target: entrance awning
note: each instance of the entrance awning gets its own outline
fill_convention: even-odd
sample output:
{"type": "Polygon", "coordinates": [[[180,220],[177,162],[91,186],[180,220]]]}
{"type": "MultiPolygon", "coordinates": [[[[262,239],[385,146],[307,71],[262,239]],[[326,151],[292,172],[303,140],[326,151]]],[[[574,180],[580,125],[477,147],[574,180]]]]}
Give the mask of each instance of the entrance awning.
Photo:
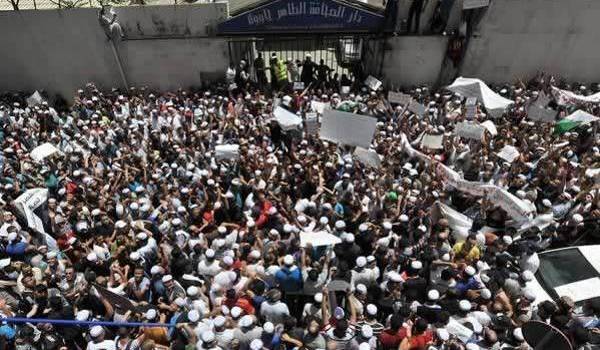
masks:
{"type": "Polygon", "coordinates": [[[228,35],[273,34],[282,33],[357,33],[376,32],[381,29],[384,22],[384,15],[382,10],[365,4],[349,0],[268,0],[254,5],[249,9],[238,14],[219,25],[218,30],[219,34],[228,35]]]}

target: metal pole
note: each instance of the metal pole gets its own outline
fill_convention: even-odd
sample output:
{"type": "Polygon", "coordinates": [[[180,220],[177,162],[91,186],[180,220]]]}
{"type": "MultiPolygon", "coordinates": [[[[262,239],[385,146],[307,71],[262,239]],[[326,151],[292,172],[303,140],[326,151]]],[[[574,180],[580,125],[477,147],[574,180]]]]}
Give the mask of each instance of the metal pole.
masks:
{"type": "Polygon", "coordinates": [[[121,79],[124,86],[124,89],[128,89],[129,85],[127,80],[117,48],[112,37],[108,40],[110,41],[113,54],[118,67],[121,79]]]}

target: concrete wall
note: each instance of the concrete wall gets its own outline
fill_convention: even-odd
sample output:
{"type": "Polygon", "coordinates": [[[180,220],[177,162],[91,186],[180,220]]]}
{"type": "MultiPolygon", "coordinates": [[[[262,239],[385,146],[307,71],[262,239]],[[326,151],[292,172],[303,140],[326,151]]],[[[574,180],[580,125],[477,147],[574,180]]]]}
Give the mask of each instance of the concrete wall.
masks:
{"type": "Polygon", "coordinates": [[[438,77],[445,54],[447,46],[447,37],[437,36],[401,36],[397,37],[389,38],[382,71],[382,77],[387,86],[406,86],[422,84],[431,84],[435,83],[438,77]]]}
{"type": "Polygon", "coordinates": [[[462,76],[478,77],[491,82],[504,82],[529,77],[541,70],[559,75],[571,80],[590,82],[600,80],[600,70],[597,65],[600,60],[600,50],[597,44],[600,38],[600,0],[493,0],[478,29],[478,37],[472,39],[465,60],[462,71],[462,76]]]}
{"type": "MultiPolygon", "coordinates": [[[[80,86],[90,81],[96,82],[100,87],[109,88],[123,85],[112,49],[98,21],[98,9],[84,9],[29,11],[12,11],[0,12],[0,46],[3,50],[0,56],[0,91],[11,91],[43,89],[52,94],[59,93],[69,99],[80,86]]],[[[192,5],[131,7],[117,9],[118,21],[122,24],[123,32],[130,40],[124,40],[117,46],[129,85],[146,85],[152,88],[168,89],[198,85],[205,81],[221,78],[228,63],[227,41],[207,36],[212,33],[212,26],[226,16],[226,3],[192,5]],[[177,39],[166,40],[169,36],[177,39]]]]}

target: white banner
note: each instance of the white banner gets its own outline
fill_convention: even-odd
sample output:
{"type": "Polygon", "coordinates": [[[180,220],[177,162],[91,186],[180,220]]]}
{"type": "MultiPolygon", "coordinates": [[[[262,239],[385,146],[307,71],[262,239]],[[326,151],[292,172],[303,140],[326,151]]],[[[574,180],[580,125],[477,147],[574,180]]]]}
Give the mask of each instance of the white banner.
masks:
{"type": "Polygon", "coordinates": [[[377,118],[334,110],[325,110],[321,123],[320,138],[337,143],[353,146],[359,146],[367,149],[369,148],[376,129],[377,118]]]}
{"type": "Polygon", "coordinates": [[[564,119],[576,122],[588,123],[600,120],[600,118],[597,117],[589,113],[579,110],[578,110],[566,117],[564,119]]]}
{"type": "Polygon", "coordinates": [[[304,82],[294,82],[293,85],[293,89],[296,90],[304,90],[305,87],[304,82]]]}
{"type": "Polygon", "coordinates": [[[29,227],[40,233],[45,233],[45,232],[42,220],[34,211],[44,204],[47,200],[48,194],[48,190],[44,188],[36,188],[27,190],[14,201],[14,205],[21,215],[25,217],[29,227]]]}
{"type": "Polygon", "coordinates": [[[33,160],[37,162],[41,162],[44,159],[54,154],[59,152],[59,149],[57,148],[53,145],[49,143],[45,143],[35,148],[30,152],[30,156],[33,160]]]}
{"type": "Polygon", "coordinates": [[[575,93],[571,91],[559,89],[553,86],[552,88],[552,92],[558,104],[563,106],[568,105],[574,104],[591,103],[600,103],[600,92],[589,96],[581,95],[575,93]]]}
{"type": "Polygon", "coordinates": [[[239,145],[237,144],[228,144],[224,145],[219,145],[215,146],[215,156],[217,160],[225,159],[229,160],[230,159],[238,159],[239,157],[239,145]]]}
{"type": "Polygon", "coordinates": [[[291,112],[279,106],[274,110],[273,114],[275,118],[283,130],[285,131],[297,129],[302,125],[302,118],[291,112]]]}
{"type": "Polygon", "coordinates": [[[465,138],[478,140],[482,139],[485,128],[479,124],[468,122],[461,122],[456,124],[456,128],[455,129],[458,136],[465,138]]]}
{"type": "Polygon", "coordinates": [[[488,87],[484,82],[478,79],[458,77],[451,85],[446,88],[465,97],[476,97],[485,107],[492,116],[496,117],[502,114],[505,109],[514,102],[501,96],[488,87]]]}
{"type": "Polygon", "coordinates": [[[340,243],[341,243],[341,239],[336,236],[325,231],[321,231],[317,232],[300,232],[300,241],[301,247],[306,247],[307,243],[310,243],[313,247],[334,245],[340,243]]]}

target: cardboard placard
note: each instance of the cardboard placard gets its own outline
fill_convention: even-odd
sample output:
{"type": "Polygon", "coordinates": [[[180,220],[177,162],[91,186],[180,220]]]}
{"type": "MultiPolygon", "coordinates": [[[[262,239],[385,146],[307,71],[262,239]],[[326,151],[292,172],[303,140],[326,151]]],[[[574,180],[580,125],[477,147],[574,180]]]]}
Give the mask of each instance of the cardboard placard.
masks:
{"type": "Polygon", "coordinates": [[[320,136],[320,138],[337,143],[353,146],[358,146],[369,149],[376,127],[377,119],[372,117],[351,113],[334,110],[326,110],[322,118],[320,136]]]}
{"type": "Polygon", "coordinates": [[[369,75],[365,81],[365,85],[369,87],[371,90],[375,91],[379,89],[380,86],[381,88],[382,83],[381,81],[371,75],[369,75]]]}
{"type": "Polygon", "coordinates": [[[443,149],[443,135],[437,135],[425,134],[423,137],[421,144],[422,147],[432,149],[443,149]]]}
{"type": "Polygon", "coordinates": [[[456,131],[457,135],[461,137],[470,139],[481,140],[483,136],[485,129],[484,127],[478,124],[469,122],[461,122],[456,125],[456,131]]]}
{"type": "Polygon", "coordinates": [[[310,113],[306,113],[306,118],[305,122],[306,128],[305,130],[308,135],[315,135],[318,131],[319,129],[318,116],[316,112],[308,112],[310,113]]]}
{"type": "Polygon", "coordinates": [[[549,123],[554,122],[557,114],[557,111],[545,108],[535,104],[530,106],[527,110],[527,115],[528,119],[535,121],[549,123]]]}
{"type": "Polygon", "coordinates": [[[513,146],[509,145],[505,145],[502,150],[496,154],[500,157],[500,158],[510,163],[511,163],[517,158],[520,156],[520,152],[513,146]]]}
{"type": "Polygon", "coordinates": [[[284,131],[292,130],[299,128],[302,124],[302,118],[299,116],[289,111],[282,107],[278,106],[273,112],[274,117],[284,131]]]}
{"type": "Polygon", "coordinates": [[[388,91],[388,102],[396,104],[400,104],[404,106],[409,105],[412,99],[410,95],[399,92],[388,91]]]}

